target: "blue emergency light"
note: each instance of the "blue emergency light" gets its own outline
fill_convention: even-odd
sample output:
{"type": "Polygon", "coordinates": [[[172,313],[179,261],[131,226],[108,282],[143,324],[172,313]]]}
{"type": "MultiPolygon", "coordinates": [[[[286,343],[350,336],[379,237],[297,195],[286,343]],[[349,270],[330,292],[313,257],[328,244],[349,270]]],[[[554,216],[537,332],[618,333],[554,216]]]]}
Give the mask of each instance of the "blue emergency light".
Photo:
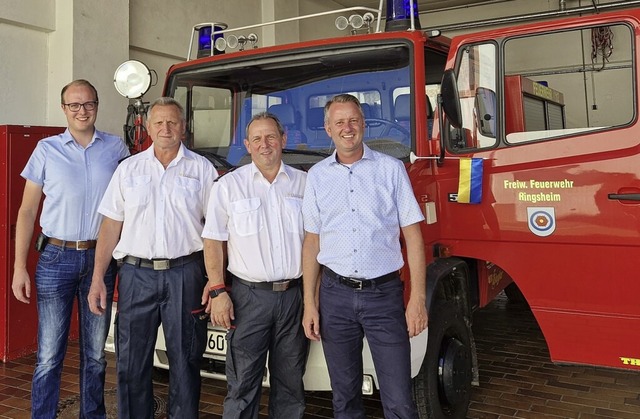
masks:
{"type": "Polygon", "coordinates": [[[212,48],[212,43],[215,44],[215,41],[219,38],[223,38],[223,34],[218,33],[214,35],[212,40],[212,32],[222,30],[226,28],[226,25],[222,26],[210,25],[206,25],[198,28],[198,50],[197,57],[200,58],[210,56],[213,54],[215,55],[224,53],[224,51],[220,51],[215,48],[212,48]]]}
{"type": "MultiPolygon", "coordinates": [[[[386,18],[385,31],[399,31],[411,28],[411,0],[388,0],[387,3],[386,18]]],[[[418,9],[418,0],[413,0],[413,10],[414,26],[417,30],[421,29],[420,25],[418,9]]]]}

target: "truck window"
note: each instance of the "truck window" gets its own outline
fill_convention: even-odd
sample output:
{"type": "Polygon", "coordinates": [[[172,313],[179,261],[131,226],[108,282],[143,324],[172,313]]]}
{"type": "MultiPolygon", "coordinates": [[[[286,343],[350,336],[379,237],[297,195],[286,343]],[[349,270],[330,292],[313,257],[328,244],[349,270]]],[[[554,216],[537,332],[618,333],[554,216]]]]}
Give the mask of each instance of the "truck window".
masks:
{"type": "MultiPolygon", "coordinates": [[[[435,84],[428,84],[425,86],[426,96],[426,114],[422,116],[426,119],[427,127],[427,135],[430,139],[432,135],[436,103],[436,99],[440,91],[440,83],[435,84]]],[[[395,105],[395,113],[397,121],[402,121],[404,112],[402,106],[398,107],[398,102],[397,98],[401,95],[409,95],[412,90],[408,87],[402,87],[393,91],[393,101],[395,105]]],[[[405,121],[401,124],[410,130],[410,120],[407,114],[405,121]]],[[[425,67],[429,69],[436,66],[434,65],[425,67]]],[[[400,101],[401,105],[403,100],[401,97],[400,101]]]]}
{"type": "MultiPolygon", "coordinates": [[[[408,161],[412,145],[412,126],[405,127],[396,120],[393,92],[400,87],[406,87],[411,79],[411,54],[409,42],[384,43],[374,48],[342,44],[318,50],[257,55],[249,61],[230,61],[220,65],[185,70],[175,73],[168,81],[168,94],[183,101],[187,110],[191,146],[207,153],[214,153],[232,165],[246,164],[249,160],[242,142],[246,125],[255,113],[267,110],[278,115],[286,129],[288,139],[284,159],[286,163],[305,168],[318,161],[333,151],[333,144],[324,131],[322,108],[328,99],[337,93],[353,93],[362,101],[367,123],[364,140],[371,148],[408,161]]],[[[441,68],[444,58],[440,58],[437,63],[441,68]]],[[[406,116],[411,117],[408,107],[406,116]]]]}
{"type": "Polygon", "coordinates": [[[504,44],[504,78],[498,83],[495,69],[497,48],[493,43],[465,46],[459,56],[457,78],[463,125],[461,129],[449,128],[445,131],[448,148],[454,152],[467,152],[471,150],[516,145],[527,142],[551,140],[629,124],[633,120],[635,105],[634,100],[632,31],[627,25],[619,24],[611,26],[537,34],[508,39],[504,44]],[[500,94],[504,97],[504,106],[498,108],[500,94]]]}
{"type": "Polygon", "coordinates": [[[632,120],[634,112],[633,94],[632,33],[628,26],[620,24],[611,26],[559,32],[511,39],[505,43],[505,76],[504,85],[506,142],[516,143],[568,136],[581,132],[601,129],[628,124],[632,120]]]}
{"type": "MultiPolygon", "coordinates": [[[[406,148],[410,146],[411,132],[409,100],[407,100],[400,116],[396,100],[400,89],[409,97],[409,88],[396,89],[392,92],[391,101],[394,105],[390,112],[383,110],[382,96],[380,91],[375,90],[359,91],[350,91],[344,92],[359,98],[365,119],[365,141],[369,146],[400,158],[405,158],[406,148]],[[403,143],[405,147],[398,145],[403,143]]],[[[310,97],[308,106],[311,112],[321,112],[312,110],[317,107],[323,110],[325,105],[332,97],[342,92],[332,92],[334,93],[314,96],[310,97]]],[[[324,126],[317,122],[311,123],[317,133],[320,129],[324,132],[324,126]]],[[[333,147],[325,133],[323,137],[328,143],[329,148],[333,147]]]]}
{"type": "Polygon", "coordinates": [[[229,144],[229,137],[231,120],[229,111],[231,106],[231,92],[227,89],[222,89],[199,86],[195,86],[192,90],[191,113],[192,121],[191,125],[193,146],[196,148],[212,148],[227,147],[229,144]]]}
{"type": "Polygon", "coordinates": [[[463,51],[458,66],[458,75],[457,79],[463,122],[461,129],[450,128],[448,132],[448,145],[454,151],[465,151],[470,149],[487,148],[494,147],[498,143],[495,134],[482,127],[481,123],[488,124],[495,120],[495,115],[486,112],[486,106],[478,107],[478,102],[485,104],[488,102],[476,100],[479,92],[496,92],[496,46],[492,44],[480,44],[466,47],[463,51]]]}

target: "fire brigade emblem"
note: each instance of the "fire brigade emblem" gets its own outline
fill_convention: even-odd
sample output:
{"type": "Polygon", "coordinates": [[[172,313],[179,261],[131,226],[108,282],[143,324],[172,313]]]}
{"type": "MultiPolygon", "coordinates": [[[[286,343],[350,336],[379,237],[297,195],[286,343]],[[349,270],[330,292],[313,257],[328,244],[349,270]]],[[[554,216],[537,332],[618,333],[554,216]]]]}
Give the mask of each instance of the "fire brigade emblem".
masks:
{"type": "Polygon", "coordinates": [[[536,207],[534,208],[527,208],[528,218],[528,226],[531,232],[538,236],[543,237],[551,235],[555,230],[556,224],[554,207],[536,207]]]}

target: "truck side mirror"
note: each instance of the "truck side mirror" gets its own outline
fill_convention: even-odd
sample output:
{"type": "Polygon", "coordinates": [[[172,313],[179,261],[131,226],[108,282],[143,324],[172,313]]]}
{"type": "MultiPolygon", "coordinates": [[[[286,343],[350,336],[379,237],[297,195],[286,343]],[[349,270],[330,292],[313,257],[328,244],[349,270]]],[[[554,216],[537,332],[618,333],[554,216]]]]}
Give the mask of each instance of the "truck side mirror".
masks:
{"type": "Polygon", "coordinates": [[[462,120],[461,109],[455,73],[450,69],[444,72],[442,79],[441,87],[442,107],[451,125],[456,128],[462,128],[462,120]]]}
{"type": "Polygon", "coordinates": [[[482,87],[478,87],[476,90],[475,99],[475,110],[476,126],[480,133],[484,136],[492,138],[496,138],[495,126],[496,116],[496,96],[494,91],[490,89],[482,87]]]}

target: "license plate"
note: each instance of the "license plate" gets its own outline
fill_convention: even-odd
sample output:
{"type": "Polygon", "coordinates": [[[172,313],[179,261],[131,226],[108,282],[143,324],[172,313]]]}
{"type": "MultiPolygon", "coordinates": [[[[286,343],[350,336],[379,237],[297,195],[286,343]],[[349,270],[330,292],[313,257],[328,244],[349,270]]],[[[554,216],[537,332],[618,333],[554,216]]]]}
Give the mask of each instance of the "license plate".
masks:
{"type": "Polygon", "coordinates": [[[216,355],[225,355],[226,351],[227,343],[225,338],[226,334],[226,331],[209,330],[208,329],[207,344],[205,351],[207,354],[216,355]]]}

